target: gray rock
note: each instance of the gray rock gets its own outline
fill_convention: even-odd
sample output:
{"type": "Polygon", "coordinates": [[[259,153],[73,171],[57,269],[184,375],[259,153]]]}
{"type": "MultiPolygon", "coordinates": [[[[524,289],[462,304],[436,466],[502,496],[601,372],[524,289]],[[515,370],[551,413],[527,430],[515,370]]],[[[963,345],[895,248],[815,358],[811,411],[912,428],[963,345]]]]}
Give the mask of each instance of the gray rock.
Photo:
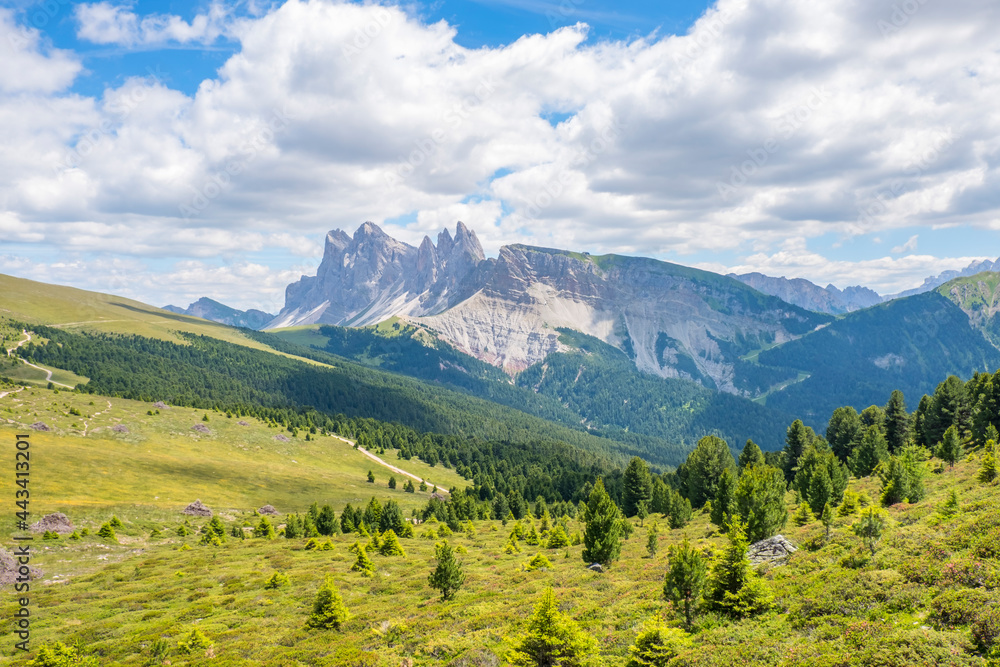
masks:
{"type": "Polygon", "coordinates": [[[183,510],[183,514],[195,516],[204,516],[211,517],[213,512],[198,499],[194,502],[190,504],[183,510]]]}
{"type": "Polygon", "coordinates": [[[604,567],[599,563],[594,563],[589,565],[587,569],[594,572],[600,573],[604,573],[605,571],[604,567]]]}
{"type": "Polygon", "coordinates": [[[44,516],[42,519],[30,526],[31,533],[42,533],[52,531],[61,534],[68,534],[73,532],[74,527],[70,519],[64,513],[53,513],[44,516]]]}
{"type": "Polygon", "coordinates": [[[268,515],[275,516],[279,514],[279,512],[272,505],[268,504],[258,509],[258,513],[262,515],[268,515]]]}
{"type": "MultiPolygon", "coordinates": [[[[5,585],[14,583],[17,579],[19,575],[19,564],[12,554],[4,548],[0,548],[0,585],[5,585]]],[[[29,578],[34,579],[42,575],[42,571],[36,568],[29,566],[29,578]]]]}
{"type": "Polygon", "coordinates": [[[193,426],[191,430],[206,434],[211,433],[210,429],[206,426],[202,424],[197,424],[193,426]]]}
{"type": "Polygon", "coordinates": [[[764,563],[775,565],[781,565],[787,563],[789,556],[798,549],[780,534],[750,545],[747,555],[751,564],[755,566],[764,563]]]}

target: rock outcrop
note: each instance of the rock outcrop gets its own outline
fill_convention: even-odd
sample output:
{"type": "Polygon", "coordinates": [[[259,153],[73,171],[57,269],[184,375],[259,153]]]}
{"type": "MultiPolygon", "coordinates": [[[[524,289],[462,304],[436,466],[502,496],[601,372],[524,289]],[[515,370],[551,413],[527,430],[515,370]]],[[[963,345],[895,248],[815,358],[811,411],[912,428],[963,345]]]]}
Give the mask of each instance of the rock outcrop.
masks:
{"type": "Polygon", "coordinates": [[[798,549],[782,535],[777,535],[750,545],[747,555],[751,564],[755,566],[764,563],[775,565],[787,564],[788,558],[798,549]]]}
{"type": "Polygon", "coordinates": [[[69,534],[73,532],[74,528],[73,524],[67,515],[60,513],[52,513],[46,515],[40,520],[30,526],[30,530],[34,533],[55,532],[61,534],[69,534]]]}
{"type": "Polygon", "coordinates": [[[198,499],[186,507],[182,512],[182,513],[187,515],[211,517],[213,512],[198,499]]]}

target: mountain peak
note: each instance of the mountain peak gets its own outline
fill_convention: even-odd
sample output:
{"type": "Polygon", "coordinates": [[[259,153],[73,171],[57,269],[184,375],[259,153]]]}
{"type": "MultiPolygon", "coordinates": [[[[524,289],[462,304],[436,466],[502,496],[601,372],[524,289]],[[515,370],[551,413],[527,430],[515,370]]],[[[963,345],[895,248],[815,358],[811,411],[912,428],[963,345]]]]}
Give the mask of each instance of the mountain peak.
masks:
{"type": "Polygon", "coordinates": [[[389,237],[377,224],[367,221],[359,226],[354,235],[354,240],[358,241],[366,237],[389,237]]]}

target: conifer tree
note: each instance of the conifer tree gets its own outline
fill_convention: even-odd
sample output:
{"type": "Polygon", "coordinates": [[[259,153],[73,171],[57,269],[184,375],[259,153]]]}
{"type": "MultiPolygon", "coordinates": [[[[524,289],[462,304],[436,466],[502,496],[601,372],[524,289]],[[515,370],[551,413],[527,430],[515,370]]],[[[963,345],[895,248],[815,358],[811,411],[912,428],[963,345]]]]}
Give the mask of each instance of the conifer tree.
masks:
{"type": "Polygon", "coordinates": [[[464,583],[465,575],[461,564],[455,557],[452,547],[446,541],[435,546],[435,557],[437,561],[437,565],[428,578],[429,585],[440,592],[443,600],[451,600],[464,583]]]}
{"type": "Polygon", "coordinates": [[[349,618],[349,613],[332,578],[328,576],[316,595],[311,615],[306,623],[307,627],[315,629],[339,629],[349,618]]]}
{"type": "Polygon", "coordinates": [[[272,525],[266,516],[262,516],[260,521],[253,531],[253,536],[256,538],[263,538],[269,540],[275,539],[276,534],[272,525]]]}
{"type": "Polygon", "coordinates": [[[903,392],[894,389],[885,408],[885,420],[884,425],[887,444],[890,453],[895,453],[901,450],[906,445],[909,438],[910,424],[910,418],[906,408],[903,392]]]}
{"type": "Polygon", "coordinates": [[[397,485],[397,481],[395,477],[396,476],[390,476],[389,480],[388,481],[388,488],[392,489],[396,489],[397,485]]]}
{"type": "Polygon", "coordinates": [[[581,631],[573,620],[559,611],[557,601],[551,588],[547,589],[529,621],[527,631],[519,640],[515,649],[507,656],[507,660],[517,667],[581,667],[596,653],[597,647],[596,641],[588,634],[581,631]]]}
{"type": "Polygon", "coordinates": [[[636,516],[640,506],[643,502],[648,504],[652,499],[652,483],[649,466],[640,457],[633,457],[626,468],[623,477],[623,509],[626,517],[636,516]]]}
{"type": "Polygon", "coordinates": [[[801,502],[798,506],[792,518],[794,523],[798,526],[803,526],[812,522],[815,518],[807,502],[801,502]]]}
{"type": "Polygon", "coordinates": [[[372,470],[369,470],[367,474],[367,482],[369,483],[373,483],[375,482],[375,478],[374,474],[372,470]]]}
{"type": "Polygon", "coordinates": [[[301,521],[297,514],[286,516],[284,535],[286,539],[296,539],[302,536],[301,521]]]}
{"type": "Polygon", "coordinates": [[[333,508],[330,504],[325,504],[320,511],[315,520],[315,526],[320,535],[328,536],[335,534],[337,526],[337,519],[333,508]]]}
{"type": "Polygon", "coordinates": [[[725,440],[714,436],[706,436],[701,438],[686,460],[678,469],[677,473],[682,483],[683,494],[694,508],[701,508],[705,502],[715,497],[718,483],[724,469],[736,468],[736,463],[725,440]]]}
{"type": "Polygon", "coordinates": [[[755,466],[744,471],[737,484],[734,500],[734,514],[741,523],[745,524],[749,539],[755,542],[773,536],[786,525],[788,513],[785,503],[785,480],[782,470],[765,464],[755,466]]]}
{"type": "Polygon", "coordinates": [[[651,558],[655,557],[658,550],[658,534],[659,532],[656,523],[651,523],[647,532],[647,543],[646,547],[648,556],[651,558]]]}
{"type": "Polygon", "coordinates": [[[105,522],[105,523],[101,525],[99,530],[97,534],[101,538],[110,540],[117,541],[117,537],[114,529],[109,522],[105,522]]]}
{"type": "Polygon", "coordinates": [[[607,568],[620,557],[622,545],[623,521],[619,510],[606,491],[602,479],[598,479],[591,492],[587,502],[584,519],[585,524],[583,560],[588,563],[599,563],[607,568]]]}
{"type": "Polygon", "coordinates": [[[855,448],[860,442],[864,429],[859,415],[854,407],[847,406],[835,409],[829,421],[826,433],[826,438],[836,456],[843,462],[849,461],[855,448]]]}
{"type": "Polygon", "coordinates": [[[711,522],[717,526],[724,526],[728,521],[733,512],[735,502],[736,478],[732,471],[728,468],[723,471],[718,483],[715,497],[712,501],[710,516],[711,522]]]}
{"type": "Polygon", "coordinates": [[[668,627],[658,616],[646,622],[638,634],[633,644],[629,649],[630,658],[624,667],[665,667],[683,651],[691,647],[692,642],[688,634],[681,629],[668,627]]]}
{"type": "Polygon", "coordinates": [[[816,438],[815,434],[811,428],[804,425],[801,420],[795,420],[789,427],[786,434],[786,444],[783,451],[785,455],[784,462],[784,473],[786,482],[792,482],[799,463],[799,459],[805,450],[816,438]]]}
{"type": "Polygon", "coordinates": [[[356,542],[350,549],[356,553],[356,559],[354,564],[352,565],[351,570],[359,573],[365,577],[372,577],[375,572],[375,568],[374,564],[368,556],[365,547],[356,542]]]}
{"type": "Polygon", "coordinates": [[[916,503],[924,497],[925,492],[923,481],[924,466],[921,460],[921,452],[926,451],[916,446],[908,446],[890,458],[887,466],[880,467],[878,471],[882,484],[881,501],[883,505],[891,505],[902,502],[916,503]]]}
{"type": "Polygon", "coordinates": [[[938,456],[952,467],[964,454],[962,443],[959,435],[958,428],[954,425],[950,425],[944,432],[942,440],[938,448],[938,456]]]}
{"type": "Polygon", "coordinates": [[[998,466],[996,451],[996,444],[993,439],[989,439],[986,443],[977,476],[978,480],[983,483],[989,483],[996,479],[1000,473],[998,466]]]}
{"type": "Polygon", "coordinates": [[[394,531],[388,528],[382,535],[381,543],[378,551],[383,556],[405,556],[405,553],[394,531]]]}
{"type": "Polygon", "coordinates": [[[678,614],[682,613],[687,627],[691,627],[693,615],[701,597],[705,585],[707,568],[705,561],[696,549],[685,539],[681,545],[671,547],[669,554],[669,564],[663,591],[665,598],[673,603],[678,614]]]}
{"type": "Polygon", "coordinates": [[[566,547],[570,545],[570,540],[562,525],[556,524],[549,534],[546,544],[546,548],[550,549],[554,549],[566,547]]]}
{"type": "Polygon", "coordinates": [[[690,501],[678,492],[674,490],[671,493],[669,524],[672,529],[684,528],[691,519],[692,515],[692,507],[690,501]]]}
{"type": "Polygon", "coordinates": [[[769,609],[773,603],[773,598],[766,585],[751,567],[747,557],[748,545],[743,524],[737,520],[733,520],[729,527],[728,534],[729,544],[720,560],[716,563],[709,578],[705,598],[710,607],[738,618],[746,617],[769,609]]]}
{"type": "Polygon", "coordinates": [[[760,448],[752,439],[748,439],[738,459],[738,466],[741,471],[755,465],[765,463],[764,455],[760,448]]]}
{"type": "Polygon", "coordinates": [[[873,506],[862,511],[858,520],[852,527],[855,534],[859,536],[870,551],[873,556],[875,554],[877,545],[881,539],[888,524],[886,516],[883,511],[873,506]]]}
{"type": "Polygon", "coordinates": [[[870,476],[879,464],[889,458],[888,449],[886,441],[880,429],[875,426],[870,426],[863,433],[860,443],[854,451],[848,464],[855,476],[861,478],[870,476]]]}

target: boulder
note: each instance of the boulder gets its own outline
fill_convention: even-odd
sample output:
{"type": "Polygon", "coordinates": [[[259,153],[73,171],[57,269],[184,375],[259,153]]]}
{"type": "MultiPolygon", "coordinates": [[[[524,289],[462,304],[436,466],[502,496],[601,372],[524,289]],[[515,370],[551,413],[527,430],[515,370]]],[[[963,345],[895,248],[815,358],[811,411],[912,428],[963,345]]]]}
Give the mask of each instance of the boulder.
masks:
{"type": "Polygon", "coordinates": [[[154,407],[158,409],[168,409],[171,407],[161,401],[158,401],[153,404],[153,408],[154,407]]]}
{"type": "Polygon", "coordinates": [[[209,428],[203,424],[196,424],[190,429],[198,432],[207,434],[211,432],[209,428]]]}
{"type": "Polygon", "coordinates": [[[605,571],[604,567],[599,563],[593,563],[587,567],[588,570],[599,573],[604,573],[605,571]]]}
{"type": "Polygon", "coordinates": [[[122,424],[117,424],[112,427],[112,431],[116,433],[124,433],[126,434],[130,432],[128,428],[122,424]]]}
{"type": "Polygon", "coordinates": [[[70,519],[64,513],[53,513],[44,516],[42,519],[30,526],[31,533],[42,533],[52,531],[61,534],[69,534],[73,532],[74,527],[70,519]]]}
{"type": "Polygon", "coordinates": [[[268,515],[275,516],[280,513],[271,505],[268,504],[258,509],[258,513],[262,515],[268,515]]]}
{"type": "Polygon", "coordinates": [[[199,499],[190,504],[183,510],[183,514],[195,516],[203,516],[212,517],[212,511],[206,506],[199,499]]]}
{"type": "MultiPolygon", "coordinates": [[[[14,584],[19,576],[19,564],[10,551],[0,547],[0,585],[14,584]]],[[[29,566],[29,575],[30,579],[34,579],[42,575],[42,571],[36,568],[29,566]]]]}
{"type": "Polygon", "coordinates": [[[47,432],[53,430],[49,426],[44,423],[39,421],[32,424],[30,428],[35,429],[33,430],[47,432]]]}
{"type": "Polygon", "coordinates": [[[755,566],[764,563],[775,565],[781,565],[787,563],[789,556],[798,549],[780,534],[749,545],[747,556],[751,564],[755,566]]]}

